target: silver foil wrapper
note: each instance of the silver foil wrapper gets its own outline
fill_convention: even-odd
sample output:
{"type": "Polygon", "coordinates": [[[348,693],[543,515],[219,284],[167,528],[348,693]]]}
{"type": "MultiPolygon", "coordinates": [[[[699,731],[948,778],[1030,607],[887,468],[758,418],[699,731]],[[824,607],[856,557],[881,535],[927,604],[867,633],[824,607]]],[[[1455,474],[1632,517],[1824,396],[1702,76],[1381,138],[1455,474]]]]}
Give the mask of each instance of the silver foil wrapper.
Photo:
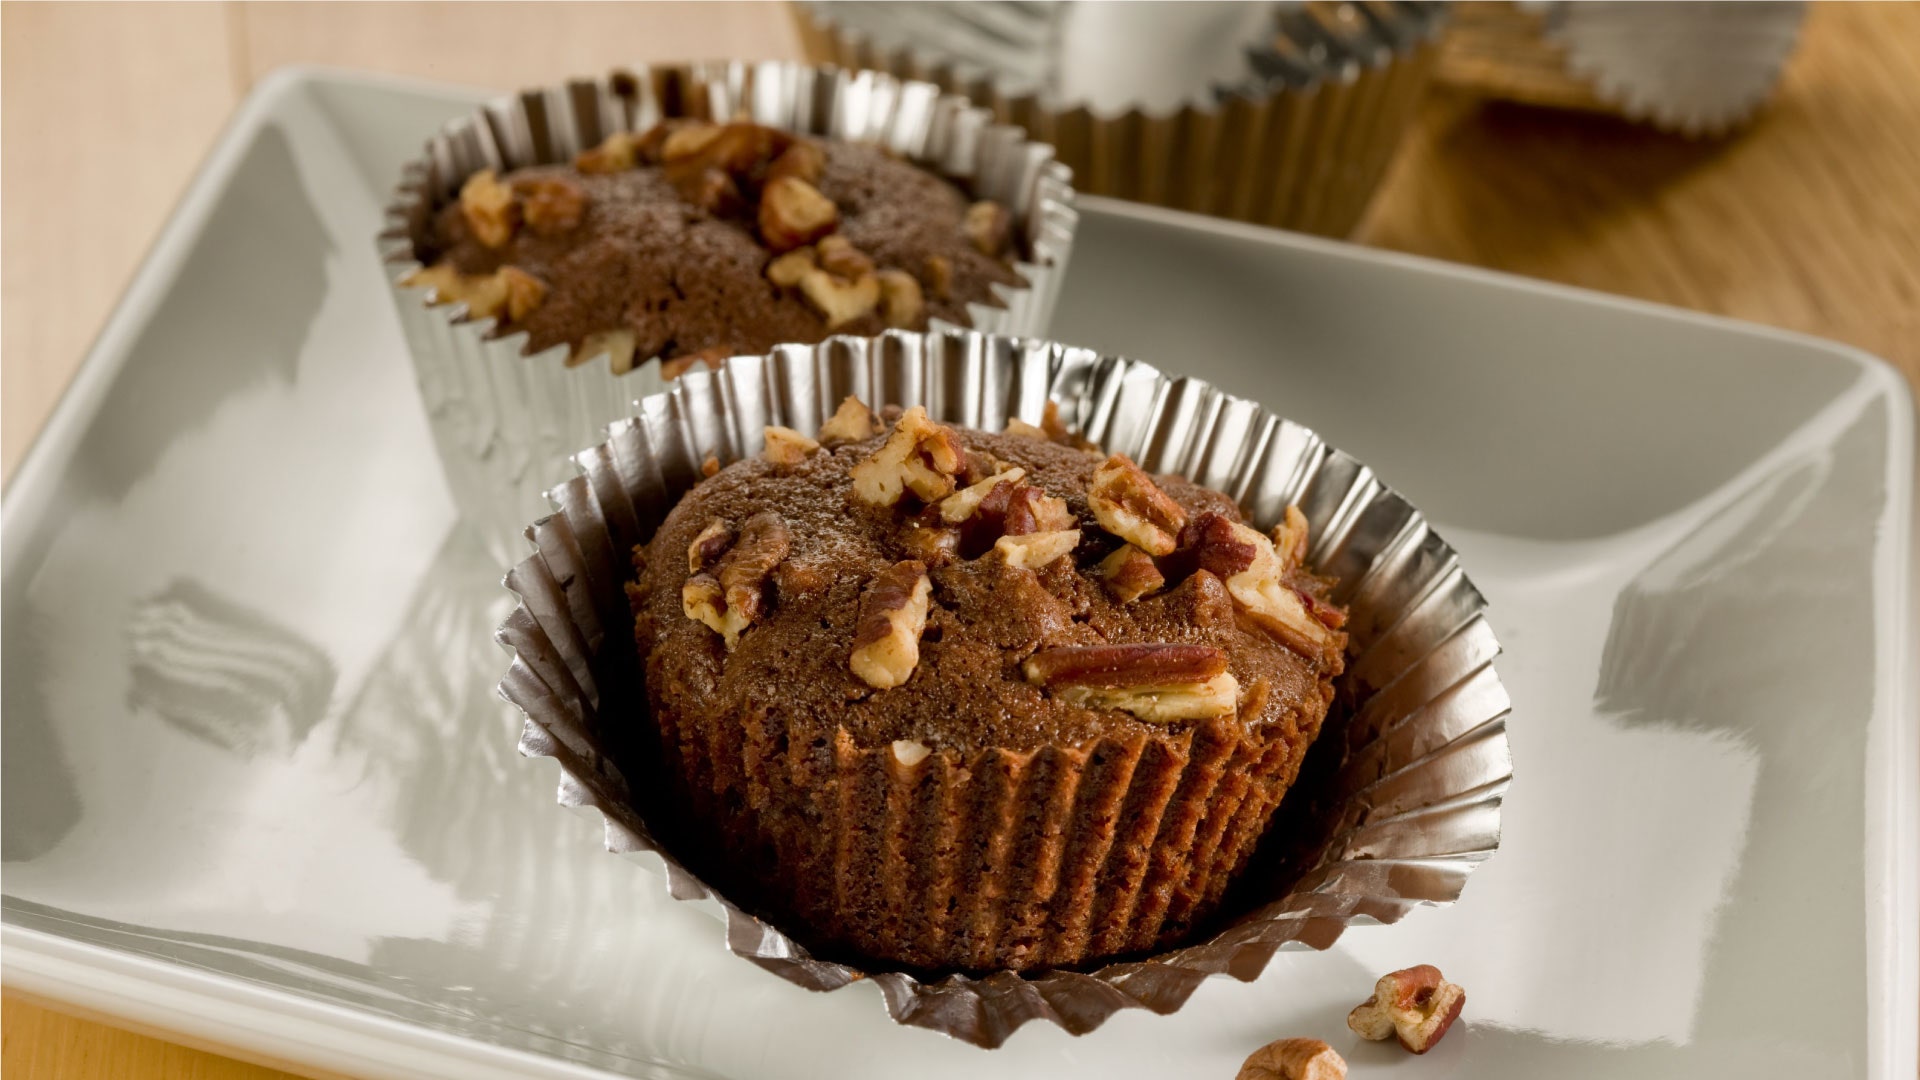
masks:
{"type": "Polygon", "coordinates": [[[418,268],[410,236],[477,171],[564,162],[618,131],[645,131],[664,118],[685,117],[723,121],[738,118],[806,134],[880,144],[967,186],[971,193],[1009,206],[1030,258],[1015,264],[1026,288],[994,287],[1001,306],[973,304],[968,317],[980,331],[1020,335],[1043,334],[1058,296],[1076,221],[1070,172],[1049,148],[930,83],[786,62],[643,66],[496,99],[453,122],[428,142],[422,158],[406,167],[378,246],[455,503],[503,561],[516,557],[523,524],[544,510],[543,491],[567,476],[566,455],[597,438],[610,422],[631,414],[634,402],[665,387],[658,363],[638,356],[633,371],[616,375],[604,354],[569,367],[564,346],[525,356],[526,333],[497,336],[494,319],[468,319],[465,305],[428,306],[431,290],[402,284],[418,268]]]}
{"type": "Polygon", "coordinates": [[[895,1020],[994,1048],[1025,1022],[1042,1018],[1082,1035],[1126,1007],[1172,1013],[1212,974],[1252,981],[1281,947],[1328,948],[1350,924],[1395,923],[1416,907],[1455,901],[1469,873],[1498,847],[1501,803],[1512,774],[1505,720],[1511,704],[1492,664],[1498,650],[1481,595],[1424,517],[1362,464],[1296,423],[1191,378],[1172,378],[1143,363],[1047,342],[955,331],[840,339],[730,360],[719,373],[694,372],[610,427],[606,441],[575,456],[581,474],[549,493],[556,511],[525,530],[536,551],[505,577],[520,603],[496,635],[514,656],[499,692],[526,714],[521,752],[561,763],[560,802],[598,809],[612,852],[657,852],[673,897],[717,901],[732,952],[800,986],[823,992],[870,980],[895,1020]],[[875,404],[923,405],[942,422],[998,431],[1012,415],[1037,423],[1051,399],[1068,425],[1107,450],[1128,453],[1150,471],[1177,473],[1234,496],[1254,524],[1269,528],[1295,503],[1312,521],[1311,566],[1340,580],[1333,598],[1349,607],[1350,658],[1328,723],[1271,828],[1304,838],[1276,861],[1258,855],[1227,913],[1186,948],[1087,970],[921,980],[906,972],[819,960],[786,934],[720,896],[658,843],[630,797],[633,792],[598,733],[632,728],[631,708],[645,708],[623,583],[631,577],[629,556],[698,480],[708,454],[725,463],[759,451],[767,424],[814,431],[849,393],[875,404]]]}
{"type": "MultiPolygon", "coordinates": [[[[1244,49],[1244,74],[1231,80],[1196,71],[1192,99],[1176,106],[1132,106],[1079,98],[1052,85],[1061,40],[1060,15],[1074,0],[964,4],[853,3],[813,0],[795,5],[807,53],[816,60],[932,81],[990,107],[996,116],[1055,146],[1080,191],[1321,235],[1346,236],[1358,225],[1418,105],[1436,55],[1444,11],[1438,4],[1401,0],[1277,5],[1271,33],[1244,49]]],[[[1115,52],[1164,58],[1150,39],[1115,52]]],[[[1115,37],[1130,28],[1117,14],[1104,32],[1115,37]]],[[[1161,20],[1140,19],[1137,33],[1152,36],[1161,20]]],[[[1120,14],[1157,5],[1114,4],[1109,9],[1120,14]]],[[[1163,82],[1144,69],[1131,82],[1163,82]]]]}

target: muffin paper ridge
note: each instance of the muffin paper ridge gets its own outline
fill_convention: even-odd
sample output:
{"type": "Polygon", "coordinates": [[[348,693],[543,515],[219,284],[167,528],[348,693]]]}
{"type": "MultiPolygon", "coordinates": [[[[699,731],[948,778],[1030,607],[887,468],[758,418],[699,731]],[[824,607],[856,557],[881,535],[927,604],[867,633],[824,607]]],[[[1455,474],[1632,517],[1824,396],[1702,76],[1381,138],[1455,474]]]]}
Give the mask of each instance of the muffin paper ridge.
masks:
{"type": "Polygon", "coordinates": [[[1327,948],[1353,923],[1395,923],[1415,907],[1455,901],[1470,871],[1498,847],[1501,803],[1512,773],[1505,726],[1510,703],[1492,664],[1499,651],[1480,595],[1425,518],[1363,465],[1299,425],[1197,380],[1165,376],[1147,364],[1047,342],[949,330],[829,340],[730,360],[719,372],[692,372],[607,429],[607,440],[573,457],[581,474],[548,492],[555,511],[524,530],[534,549],[504,579],[520,603],[495,635],[513,656],[498,692],[527,716],[521,751],[560,762],[562,804],[594,808],[604,817],[610,851],[658,853],[674,898],[714,900],[724,918],[728,949],[799,986],[826,991],[864,980],[877,985],[892,1019],[992,1048],[1029,1020],[1045,1019],[1079,1035],[1126,1007],[1172,1013],[1211,974],[1251,981],[1281,947],[1327,948]],[[1314,523],[1308,563],[1341,579],[1334,598],[1350,606],[1350,657],[1324,734],[1298,788],[1306,802],[1283,802],[1275,820],[1297,813],[1323,838],[1294,856],[1292,881],[1249,872],[1225,917],[1182,947],[1085,971],[951,975],[930,982],[884,966],[860,968],[822,959],[722,896],[663,849],[630,803],[628,783],[601,739],[600,715],[644,706],[625,595],[629,555],[698,479],[708,453],[726,462],[757,452],[766,424],[814,431],[848,393],[875,404],[924,405],[938,421],[997,431],[1010,415],[1036,421],[1052,399],[1067,424],[1110,452],[1128,452],[1148,471],[1178,473],[1233,495],[1256,526],[1272,525],[1296,502],[1314,523]]]}
{"type": "Polygon", "coordinates": [[[683,65],[635,65],[624,70],[638,90],[626,98],[616,92],[614,73],[499,97],[452,121],[428,141],[421,157],[407,166],[387,211],[378,249],[443,465],[456,502],[501,559],[517,556],[519,530],[543,508],[542,492],[565,477],[564,455],[597,437],[610,422],[631,414],[633,402],[666,387],[655,358],[637,358],[633,371],[616,376],[604,354],[569,367],[566,345],[523,356],[525,332],[494,337],[495,319],[468,319],[464,304],[428,305],[429,289],[401,284],[420,267],[409,232],[476,171],[569,160],[616,131],[643,131],[663,118],[747,119],[785,129],[883,144],[1008,206],[1032,256],[1014,263],[1027,287],[991,286],[1001,306],[970,305],[973,330],[1025,336],[1044,332],[1057,300],[1077,221],[1071,171],[1056,160],[1052,149],[931,83],[784,61],[718,61],[683,65]]]}

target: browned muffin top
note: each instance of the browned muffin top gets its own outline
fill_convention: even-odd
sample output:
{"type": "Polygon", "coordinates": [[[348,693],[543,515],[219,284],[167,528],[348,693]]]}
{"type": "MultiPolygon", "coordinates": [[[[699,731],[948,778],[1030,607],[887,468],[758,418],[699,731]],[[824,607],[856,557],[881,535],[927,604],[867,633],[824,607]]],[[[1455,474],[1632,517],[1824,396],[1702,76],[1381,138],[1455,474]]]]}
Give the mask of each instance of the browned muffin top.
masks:
{"type": "Polygon", "coordinates": [[[1230,498],[1175,477],[1151,478],[1128,460],[1068,444],[1064,434],[1014,423],[1004,435],[948,428],[911,409],[887,430],[851,398],[819,436],[769,428],[767,452],[718,471],[689,492],[635,557],[640,573],[630,592],[655,706],[733,716],[825,747],[843,726],[860,746],[892,746],[909,765],[929,751],[1022,750],[1234,717],[1312,738],[1342,663],[1344,613],[1325,600],[1328,583],[1302,569],[1307,524],[1295,509],[1271,537],[1246,526],[1230,498]]]}
{"type": "Polygon", "coordinates": [[[666,359],[670,376],[695,361],[763,351],[780,342],[816,343],[830,333],[874,334],[889,327],[924,329],[931,316],[966,325],[968,303],[994,303],[992,283],[1017,284],[1010,214],[992,202],[971,203],[958,187],[876,146],[800,138],[760,125],[667,121],[642,135],[617,134],[568,165],[519,169],[503,177],[482,170],[414,237],[415,255],[426,268],[409,283],[434,286],[441,302],[465,301],[477,317],[501,316],[503,333],[527,331],[530,352],[568,343],[577,362],[610,351],[616,374],[656,355],[666,359]]]}

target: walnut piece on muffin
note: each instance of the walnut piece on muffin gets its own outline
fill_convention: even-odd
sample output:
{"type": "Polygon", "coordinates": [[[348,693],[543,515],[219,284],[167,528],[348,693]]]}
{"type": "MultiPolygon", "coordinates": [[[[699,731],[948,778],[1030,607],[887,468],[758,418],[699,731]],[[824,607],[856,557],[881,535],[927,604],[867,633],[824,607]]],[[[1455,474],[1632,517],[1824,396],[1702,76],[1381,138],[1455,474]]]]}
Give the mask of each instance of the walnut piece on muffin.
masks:
{"type": "Polygon", "coordinates": [[[816,434],[770,427],[764,452],[719,469],[687,493],[636,558],[635,631],[662,765],[690,828],[714,860],[700,868],[807,943],[925,969],[985,970],[1078,964],[1168,945],[1210,914],[1260,838],[1324,720],[1344,658],[1343,612],[1329,600],[1332,585],[1303,566],[1308,524],[1294,511],[1272,537],[1249,526],[1227,496],[1085,448],[1055,418],[997,435],[939,424],[920,406],[883,414],[848,398],[816,434]]]}

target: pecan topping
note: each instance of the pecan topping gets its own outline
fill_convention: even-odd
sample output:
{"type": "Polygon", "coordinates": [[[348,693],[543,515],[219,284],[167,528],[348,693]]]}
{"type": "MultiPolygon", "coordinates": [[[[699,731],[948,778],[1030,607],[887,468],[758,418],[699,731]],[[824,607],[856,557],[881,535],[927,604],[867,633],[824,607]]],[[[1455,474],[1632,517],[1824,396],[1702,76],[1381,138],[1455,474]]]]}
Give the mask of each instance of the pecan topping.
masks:
{"type": "Polygon", "coordinates": [[[959,524],[974,516],[980,509],[983,501],[1001,485],[1021,480],[1025,475],[1025,469],[1015,467],[991,476],[958,491],[939,502],[939,516],[949,524],[959,524]]]}
{"type": "Polygon", "coordinates": [[[665,360],[661,366],[661,374],[664,379],[670,380],[679,378],[696,365],[703,365],[713,371],[721,370],[727,358],[736,352],[731,345],[713,345],[665,360]]]}
{"type": "Polygon", "coordinates": [[[924,744],[914,740],[896,740],[891,745],[891,754],[902,765],[910,768],[917,765],[931,754],[931,749],[924,744]]]}
{"type": "Polygon", "coordinates": [[[770,181],[762,192],[758,215],[758,221],[763,241],[774,252],[783,252],[816,242],[838,227],[838,210],[834,203],[806,181],[792,175],[770,181]]]}
{"type": "Polygon", "coordinates": [[[732,529],[725,521],[716,518],[690,543],[688,551],[688,569],[690,574],[697,574],[713,567],[732,547],[736,538],[732,529]]]}
{"type": "Polygon", "coordinates": [[[879,690],[900,686],[911,676],[919,660],[919,643],[929,611],[931,584],[924,565],[913,560],[897,563],[877,576],[863,597],[849,662],[852,672],[866,684],[879,690]]]}
{"type": "Polygon", "coordinates": [[[821,147],[809,141],[798,140],[777,156],[768,168],[767,179],[768,183],[786,177],[793,177],[811,184],[817,181],[825,166],[825,154],[821,147]]]}
{"type": "Polygon", "coordinates": [[[909,556],[926,564],[931,568],[943,567],[959,556],[961,535],[959,530],[940,524],[937,514],[923,514],[909,521],[900,538],[901,547],[909,556]]]}
{"type": "Polygon", "coordinates": [[[1057,647],[1038,650],[1025,663],[1023,669],[1028,681],[1053,689],[1071,686],[1102,688],[1119,688],[1165,684],[1205,682],[1227,671],[1227,652],[1217,647],[1197,644],[1156,642],[1107,645],[1057,647]]]}
{"type": "Polygon", "coordinates": [[[783,288],[791,288],[799,286],[810,272],[815,272],[817,265],[813,248],[799,248],[770,260],[764,274],[772,283],[783,288]]]}
{"type": "Polygon", "coordinates": [[[466,305],[468,318],[480,319],[493,318],[507,303],[507,282],[498,275],[464,275],[458,272],[450,262],[441,262],[413,273],[402,282],[407,286],[432,288],[433,292],[430,302],[435,305],[454,303],[466,305]]]}
{"type": "Polygon", "coordinates": [[[925,301],[918,281],[911,275],[899,270],[887,269],[879,272],[878,276],[881,292],[881,309],[883,319],[890,328],[910,328],[918,325],[925,314],[925,301]]]}
{"type": "Polygon", "coordinates": [[[1238,683],[1226,669],[1225,651],[1208,646],[1172,643],[1137,644],[1055,648],[1038,651],[1022,667],[1027,680],[1072,704],[1098,709],[1118,709],[1155,723],[1202,719],[1232,714],[1238,705],[1238,683]]]}
{"type": "Polygon", "coordinates": [[[819,432],[819,442],[829,447],[847,443],[862,441],[879,433],[881,427],[871,410],[857,398],[850,395],[844,399],[819,432]]]}
{"type": "Polygon", "coordinates": [[[608,355],[612,373],[616,375],[625,374],[634,369],[637,344],[636,336],[631,330],[619,329],[589,334],[580,341],[567,362],[568,366],[576,366],[587,362],[604,353],[608,355]]]}
{"type": "Polygon", "coordinates": [[[745,201],[734,178],[724,171],[715,167],[689,168],[672,170],[669,178],[681,198],[692,205],[714,216],[728,216],[739,212],[745,205],[745,201]]]}
{"type": "Polygon", "coordinates": [[[854,280],[873,273],[875,269],[874,261],[867,255],[856,248],[843,235],[831,234],[819,239],[815,247],[816,257],[819,268],[844,279],[854,280]]]}
{"type": "Polygon", "coordinates": [[[1105,530],[1156,556],[1169,554],[1176,549],[1178,535],[1188,519],[1184,508],[1159,488],[1147,474],[1123,454],[1115,454],[1095,472],[1089,486],[1088,501],[1096,519],[1105,530]]]}
{"type": "Polygon", "coordinates": [[[1048,433],[1041,428],[1018,417],[1009,417],[1004,430],[1005,434],[1032,438],[1044,441],[1049,441],[1048,433]]]}
{"type": "Polygon", "coordinates": [[[1041,488],[1022,483],[1012,488],[1008,495],[1001,526],[1004,535],[1016,536],[1030,533],[1058,531],[1073,528],[1077,523],[1063,498],[1047,496],[1041,488]]]}
{"type": "Polygon", "coordinates": [[[1123,603],[1130,603],[1145,595],[1157,591],[1165,585],[1165,578],[1151,557],[1132,544],[1125,544],[1103,560],[1096,569],[1111,594],[1123,603]]]}
{"type": "Polygon", "coordinates": [[[506,309],[510,321],[519,321],[538,307],[544,301],[549,287],[538,278],[515,267],[505,266],[496,272],[504,287],[506,309]]]}
{"type": "Polygon", "coordinates": [[[618,132],[609,136],[598,145],[577,155],[574,160],[574,165],[580,172],[590,174],[610,174],[634,168],[637,163],[641,139],[629,132],[618,132]]]}
{"type": "Polygon", "coordinates": [[[1012,219],[1006,208],[991,200],[982,200],[972,204],[966,212],[964,226],[967,236],[976,249],[989,256],[998,257],[1006,250],[1011,237],[1012,219]]]}
{"type": "Polygon", "coordinates": [[[1345,646],[1342,637],[1313,615],[1302,595],[1285,582],[1282,562],[1269,538],[1249,526],[1229,522],[1232,538],[1254,549],[1253,557],[1242,570],[1222,577],[1230,595],[1256,626],[1303,656],[1323,666],[1333,663],[1345,646]]]}
{"type": "Polygon", "coordinates": [[[1346,1080],[1347,1064],[1326,1042],[1317,1039],[1291,1038],[1271,1043],[1254,1052],[1243,1064],[1235,1080],[1346,1080]]]}
{"type": "Polygon", "coordinates": [[[1387,974],[1378,981],[1374,994],[1350,1012],[1347,1023],[1350,1029],[1364,1038],[1377,1041],[1395,1036],[1403,1047],[1417,1054],[1423,1054],[1441,1039],[1461,1013],[1465,999],[1464,989],[1445,980],[1438,969],[1430,965],[1421,965],[1387,974]]]}
{"type": "Polygon", "coordinates": [[[950,258],[938,255],[928,255],[925,261],[928,285],[936,299],[946,300],[950,297],[953,278],[953,268],[950,258]]]}
{"type": "Polygon", "coordinates": [[[882,506],[896,505],[907,490],[929,503],[944,498],[954,490],[954,476],[964,462],[961,446],[951,429],[931,422],[924,407],[916,406],[902,414],[889,438],[870,456],[851,470],[855,496],[869,505],[882,506]]]}
{"type": "Polygon", "coordinates": [[[1308,520],[1298,506],[1289,504],[1286,509],[1283,522],[1275,526],[1270,535],[1284,567],[1289,570],[1296,568],[1304,564],[1309,540],[1308,520]]]}
{"type": "Polygon", "coordinates": [[[576,181],[563,176],[520,178],[514,182],[513,191],[521,201],[521,213],[526,226],[538,236],[551,237],[569,232],[579,225],[585,213],[587,198],[584,191],[576,181]]]}
{"type": "Polygon", "coordinates": [[[876,276],[869,275],[850,282],[819,269],[812,269],[803,274],[800,283],[801,292],[823,316],[829,330],[870,314],[878,305],[881,297],[881,286],[876,276]]]}
{"type": "Polygon", "coordinates": [[[664,138],[659,150],[661,161],[669,163],[690,159],[701,152],[721,136],[721,128],[717,125],[696,122],[664,129],[664,138]]]}
{"type": "Polygon", "coordinates": [[[518,222],[518,207],[511,189],[500,181],[491,168],[478,171],[466,180],[460,191],[459,202],[462,214],[472,234],[483,245],[490,248],[499,248],[509,241],[518,222]]]}
{"type": "Polygon", "coordinates": [[[765,441],[764,456],[775,465],[790,468],[803,462],[812,454],[820,449],[820,444],[813,439],[791,428],[777,425],[770,425],[765,428],[764,437],[765,441]]]}
{"type": "Polygon", "coordinates": [[[1179,541],[1181,552],[1191,564],[1186,571],[1204,569],[1223,580],[1249,569],[1260,555],[1260,547],[1245,538],[1230,518],[1213,511],[1206,511],[1197,516],[1182,530],[1179,541]]]}
{"type": "Polygon", "coordinates": [[[735,647],[742,632],[765,613],[767,584],[773,572],[791,550],[791,539],[785,523],[776,512],[762,511],[749,518],[731,546],[721,547],[715,526],[725,529],[724,522],[710,523],[689,547],[690,568],[697,558],[703,562],[682,588],[683,612],[722,635],[729,650],[735,647]]]}
{"type": "Polygon", "coordinates": [[[1008,567],[1036,570],[1072,552],[1080,541],[1081,534],[1078,528],[1054,531],[1002,536],[994,543],[994,550],[1000,552],[1008,567]]]}

